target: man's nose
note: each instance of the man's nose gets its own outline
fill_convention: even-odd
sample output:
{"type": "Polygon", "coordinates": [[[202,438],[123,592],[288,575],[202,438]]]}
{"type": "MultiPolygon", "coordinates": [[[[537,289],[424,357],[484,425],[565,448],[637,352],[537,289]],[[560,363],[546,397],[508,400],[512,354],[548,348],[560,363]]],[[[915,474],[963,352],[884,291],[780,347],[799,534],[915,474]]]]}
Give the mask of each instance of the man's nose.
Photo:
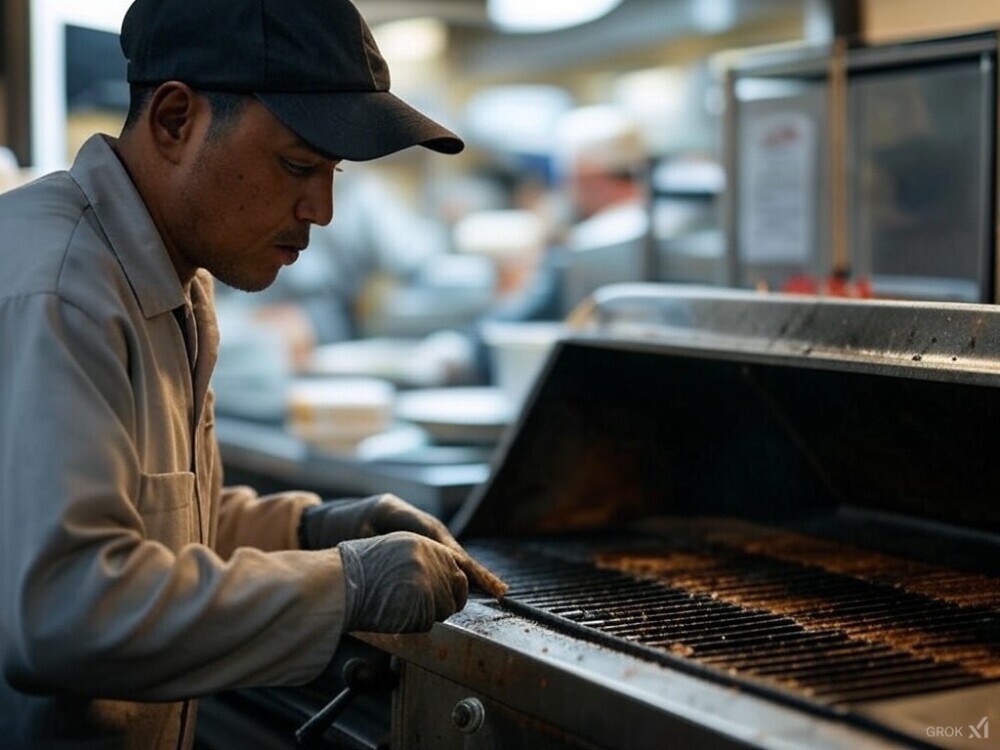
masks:
{"type": "Polygon", "coordinates": [[[311,181],[308,190],[300,199],[296,207],[296,218],[301,221],[309,222],[323,227],[331,222],[333,214],[333,177],[329,176],[311,181]]]}

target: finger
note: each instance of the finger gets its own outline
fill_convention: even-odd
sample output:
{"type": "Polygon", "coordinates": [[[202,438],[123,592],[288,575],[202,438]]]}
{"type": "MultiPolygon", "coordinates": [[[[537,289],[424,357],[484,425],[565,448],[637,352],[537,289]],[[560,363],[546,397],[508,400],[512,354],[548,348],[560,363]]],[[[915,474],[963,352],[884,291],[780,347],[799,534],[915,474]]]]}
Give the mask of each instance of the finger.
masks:
{"type": "Polygon", "coordinates": [[[426,519],[422,524],[423,531],[416,532],[435,540],[442,544],[457,554],[458,557],[468,557],[468,554],[462,546],[454,537],[446,525],[439,519],[429,514],[423,514],[426,519]]]}
{"type": "Polygon", "coordinates": [[[452,536],[445,525],[438,519],[428,514],[418,511],[414,514],[409,518],[412,527],[410,530],[421,534],[441,543],[454,550],[462,548],[452,536]]]}
{"type": "Polygon", "coordinates": [[[469,590],[469,581],[465,573],[461,571],[456,571],[452,579],[452,590],[454,605],[454,611],[458,611],[464,608],[468,598],[469,590]]]}
{"type": "Polygon", "coordinates": [[[381,501],[382,511],[381,518],[377,518],[379,532],[383,533],[400,530],[410,531],[435,540],[453,549],[461,549],[443,522],[431,514],[421,510],[392,494],[382,495],[381,501]]]}
{"type": "Polygon", "coordinates": [[[505,595],[509,586],[498,577],[463,551],[462,555],[458,556],[458,564],[468,577],[470,582],[474,584],[487,593],[499,600],[505,595]]]}

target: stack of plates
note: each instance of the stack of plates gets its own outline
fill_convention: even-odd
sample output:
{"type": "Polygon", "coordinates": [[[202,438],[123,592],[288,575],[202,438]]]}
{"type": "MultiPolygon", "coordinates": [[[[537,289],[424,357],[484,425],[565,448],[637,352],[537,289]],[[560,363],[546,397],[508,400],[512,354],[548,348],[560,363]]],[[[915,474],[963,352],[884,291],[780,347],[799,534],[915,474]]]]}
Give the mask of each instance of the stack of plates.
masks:
{"type": "Polygon", "coordinates": [[[292,434],[311,444],[333,452],[352,453],[363,440],[387,430],[393,422],[395,388],[390,382],[374,378],[322,378],[298,381],[289,388],[287,402],[287,427],[292,434]]]}
{"type": "Polygon", "coordinates": [[[450,387],[446,388],[419,389],[401,392],[397,395],[395,413],[398,419],[418,425],[425,430],[433,441],[440,444],[487,444],[497,442],[505,429],[512,421],[514,414],[509,400],[501,389],[488,387],[450,387]]]}

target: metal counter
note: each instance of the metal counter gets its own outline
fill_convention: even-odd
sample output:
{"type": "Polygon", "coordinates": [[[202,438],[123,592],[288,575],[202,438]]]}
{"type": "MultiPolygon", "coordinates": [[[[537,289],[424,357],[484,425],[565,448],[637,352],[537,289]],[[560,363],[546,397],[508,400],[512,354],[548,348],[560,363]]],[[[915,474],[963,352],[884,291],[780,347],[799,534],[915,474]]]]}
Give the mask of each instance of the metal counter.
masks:
{"type": "Polygon", "coordinates": [[[249,484],[263,494],[288,489],[312,490],[325,497],[366,496],[389,491],[445,520],[463,503],[473,488],[488,479],[493,448],[489,446],[429,446],[388,459],[362,460],[318,450],[287,432],[281,424],[217,414],[216,432],[228,484],[249,484]]]}

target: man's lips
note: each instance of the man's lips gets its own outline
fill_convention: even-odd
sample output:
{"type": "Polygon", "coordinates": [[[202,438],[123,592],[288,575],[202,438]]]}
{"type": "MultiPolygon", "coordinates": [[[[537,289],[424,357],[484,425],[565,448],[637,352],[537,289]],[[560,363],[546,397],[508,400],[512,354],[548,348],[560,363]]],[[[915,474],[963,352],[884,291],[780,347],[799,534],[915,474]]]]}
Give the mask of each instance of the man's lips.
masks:
{"type": "Polygon", "coordinates": [[[304,246],[294,245],[276,245],[277,249],[282,257],[282,261],[283,265],[290,265],[296,261],[300,252],[304,249],[304,246]]]}
{"type": "Polygon", "coordinates": [[[309,242],[309,231],[304,227],[297,229],[290,229],[276,234],[273,238],[273,244],[276,248],[281,256],[283,265],[290,265],[296,261],[300,252],[308,246],[309,242]]]}

